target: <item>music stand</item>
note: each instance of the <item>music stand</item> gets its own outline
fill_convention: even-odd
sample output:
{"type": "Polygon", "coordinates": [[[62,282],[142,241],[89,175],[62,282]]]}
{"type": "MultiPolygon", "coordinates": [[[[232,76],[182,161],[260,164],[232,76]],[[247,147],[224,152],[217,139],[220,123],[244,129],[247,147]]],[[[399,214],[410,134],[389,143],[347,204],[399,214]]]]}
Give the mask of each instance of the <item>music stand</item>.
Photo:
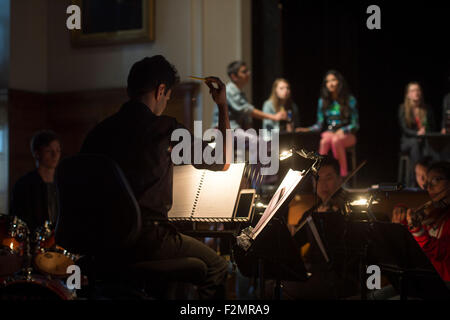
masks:
{"type": "Polygon", "coordinates": [[[315,224],[318,228],[328,253],[334,264],[347,263],[342,257],[351,257],[356,258],[349,269],[354,271],[359,269],[361,285],[361,299],[367,299],[367,288],[366,283],[367,275],[366,271],[368,265],[377,265],[387,277],[402,299],[409,297],[414,297],[426,300],[431,299],[450,299],[450,292],[425,254],[408,230],[403,225],[384,222],[366,222],[352,221],[338,213],[314,213],[312,216],[315,224]]]}
{"type": "Polygon", "coordinates": [[[260,299],[264,299],[265,293],[265,280],[276,280],[275,291],[275,299],[281,299],[281,281],[304,281],[308,279],[307,272],[300,254],[300,249],[293,240],[287,228],[286,223],[282,217],[277,217],[272,219],[258,237],[258,241],[246,252],[238,246],[234,246],[234,258],[242,274],[247,277],[252,277],[259,278],[260,299]]]}
{"type": "MultiPolygon", "coordinates": [[[[300,249],[296,244],[289,232],[284,217],[289,209],[289,204],[311,173],[318,171],[322,160],[322,158],[315,160],[313,165],[306,171],[302,173],[301,179],[297,181],[295,185],[288,190],[287,196],[279,195],[281,186],[283,186],[284,179],[271,201],[272,202],[277,195],[284,200],[282,203],[275,202],[274,210],[269,217],[263,216],[256,226],[253,233],[250,231],[247,236],[244,231],[238,238],[238,245],[234,245],[234,257],[237,264],[243,275],[249,277],[259,277],[260,285],[260,298],[264,299],[265,280],[276,280],[275,293],[275,298],[279,299],[281,295],[281,281],[304,281],[308,279],[308,275],[304,264],[300,254],[300,249]],[[240,243],[241,237],[245,238],[247,245],[240,243]],[[266,218],[267,219],[262,225],[260,221],[266,218]]],[[[288,179],[289,172],[285,178],[288,179]]]]}

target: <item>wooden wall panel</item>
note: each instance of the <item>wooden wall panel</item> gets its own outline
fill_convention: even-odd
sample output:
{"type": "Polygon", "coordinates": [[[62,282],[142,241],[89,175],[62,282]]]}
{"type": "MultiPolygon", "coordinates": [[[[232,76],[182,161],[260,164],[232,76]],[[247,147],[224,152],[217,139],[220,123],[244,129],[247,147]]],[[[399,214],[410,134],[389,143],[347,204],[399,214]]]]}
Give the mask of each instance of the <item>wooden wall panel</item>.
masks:
{"type": "MultiPolygon", "coordinates": [[[[10,188],[20,176],[35,168],[34,162],[30,150],[30,140],[34,132],[45,129],[50,129],[54,131],[61,137],[62,145],[62,157],[71,156],[78,152],[88,132],[101,121],[119,110],[122,104],[128,100],[125,87],[115,89],[57,93],[35,93],[17,90],[10,90],[8,100],[9,148],[9,182],[10,188]]],[[[182,83],[175,87],[164,114],[175,117],[180,122],[190,129],[192,128],[195,102],[195,98],[199,90],[199,84],[191,82],[182,83]]]]}
{"type": "Polygon", "coordinates": [[[48,103],[47,107],[48,117],[48,122],[52,129],[60,135],[63,145],[63,156],[69,156],[77,153],[80,149],[83,141],[89,131],[97,124],[105,118],[119,110],[123,102],[127,101],[126,90],[122,88],[118,89],[91,91],[63,93],[56,93],[48,95],[48,103]]]}
{"type": "Polygon", "coordinates": [[[9,182],[10,186],[23,174],[35,168],[34,160],[31,155],[30,146],[30,139],[34,132],[47,128],[46,99],[45,94],[26,92],[14,90],[10,90],[8,100],[8,115],[9,137],[9,182]]]}

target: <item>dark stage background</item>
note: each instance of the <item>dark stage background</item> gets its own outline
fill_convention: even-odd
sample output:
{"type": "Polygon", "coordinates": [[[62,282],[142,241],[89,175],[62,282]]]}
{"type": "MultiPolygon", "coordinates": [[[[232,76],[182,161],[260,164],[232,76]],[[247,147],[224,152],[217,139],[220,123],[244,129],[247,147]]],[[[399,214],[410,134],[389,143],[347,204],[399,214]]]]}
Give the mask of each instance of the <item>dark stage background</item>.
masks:
{"type": "Polygon", "coordinates": [[[281,75],[291,82],[293,98],[299,104],[302,127],[315,123],[319,91],[324,73],[330,69],[337,69],[343,74],[358,102],[360,118],[360,130],[357,135],[357,153],[358,163],[367,158],[368,163],[361,171],[358,179],[360,187],[366,187],[376,183],[396,182],[400,135],[397,114],[399,104],[403,101],[405,85],[410,81],[418,81],[423,85],[425,101],[432,106],[440,125],[443,96],[449,91],[450,62],[450,27],[448,21],[448,8],[440,1],[415,2],[403,1],[380,2],[366,1],[348,1],[254,0],[253,5],[253,102],[259,107],[269,95],[273,80],[281,75]],[[368,30],[365,24],[369,15],[365,12],[371,3],[381,7],[381,30],[368,30]]]}

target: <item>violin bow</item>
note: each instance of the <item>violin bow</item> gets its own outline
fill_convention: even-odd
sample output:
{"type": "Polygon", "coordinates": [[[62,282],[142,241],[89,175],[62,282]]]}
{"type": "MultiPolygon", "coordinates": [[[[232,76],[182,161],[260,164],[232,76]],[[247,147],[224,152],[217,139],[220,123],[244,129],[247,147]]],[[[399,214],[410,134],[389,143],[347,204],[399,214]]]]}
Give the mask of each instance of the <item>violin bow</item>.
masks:
{"type": "Polygon", "coordinates": [[[346,183],[367,163],[367,160],[365,160],[358,166],[349,174],[347,176],[339,187],[324,201],[323,205],[327,205],[328,203],[332,198],[345,184],[346,183]]]}
{"type": "MultiPolygon", "coordinates": [[[[362,163],[353,170],[352,171],[344,180],[340,186],[329,196],[323,204],[323,205],[327,205],[328,203],[335,194],[342,188],[345,183],[349,181],[349,179],[353,177],[367,162],[367,160],[364,160],[362,163]]],[[[294,234],[298,232],[307,222],[306,218],[305,221],[296,227],[294,231],[294,234]]]]}

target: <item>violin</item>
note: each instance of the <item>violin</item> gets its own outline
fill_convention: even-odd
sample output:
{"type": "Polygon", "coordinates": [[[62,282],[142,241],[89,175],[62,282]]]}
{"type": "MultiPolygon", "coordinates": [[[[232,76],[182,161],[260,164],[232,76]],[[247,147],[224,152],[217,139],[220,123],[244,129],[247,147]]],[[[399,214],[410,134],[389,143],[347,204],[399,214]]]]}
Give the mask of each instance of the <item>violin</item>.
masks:
{"type": "Polygon", "coordinates": [[[333,205],[343,209],[345,205],[345,201],[348,199],[349,193],[349,192],[344,189],[343,188],[344,185],[368,162],[365,160],[357,167],[347,176],[339,187],[324,201],[323,206],[329,206],[331,203],[331,208],[333,205]]]}
{"type": "MultiPolygon", "coordinates": [[[[343,186],[368,162],[365,160],[357,167],[350,173],[348,175],[337,189],[321,204],[315,205],[307,211],[313,212],[317,211],[319,207],[323,207],[332,209],[334,207],[341,208],[345,208],[345,203],[349,196],[349,192],[344,189],[343,186]]],[[[298,222],[294,230],[294,234],[298,232],[305,224],[307,220],[305,218],[302,223],[298,222]]]]}
{"type": "Polygon", "coordinates": [[[446,194],[450,189],[448,188],[443,190],[438,194],[442,195],[442,198],[435,200],[431,200],[416,208],[411,211],[411,227],[418,227],[423,224],[428,225],[437,222],[440,218],[444,218],[444,215],[442,215],[450,206],[450,194],[446,194]]]}

